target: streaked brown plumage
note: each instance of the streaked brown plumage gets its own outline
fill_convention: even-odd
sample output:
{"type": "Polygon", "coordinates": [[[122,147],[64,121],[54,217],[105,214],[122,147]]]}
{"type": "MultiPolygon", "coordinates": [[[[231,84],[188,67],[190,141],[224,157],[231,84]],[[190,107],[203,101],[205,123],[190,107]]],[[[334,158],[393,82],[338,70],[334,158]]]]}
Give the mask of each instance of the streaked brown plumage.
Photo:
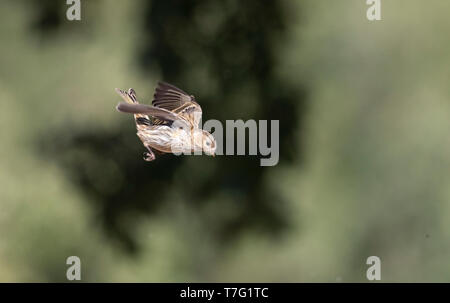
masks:
{"type": "Polygon", "coordinates": [[[159,82],[155,92],[153,101],[151,106],[138,103],[135,91],[131,88],[126,92],[117,88],[116,90],[127,103],[122,102],[117,105],[117,110],[121,112],[134,114],[137,130],[137,134],[148,151],[144,153],[144,160],[148,161],[152,161],[156,158],[153,149],[163,153],[182,153],[203,152],[209,155],[215,155],[216,142],[214,138],[210,133],[199,128],[199,124],[202,116],[202,110],[199,104],[195,100],[194,96],[189,95],[180,89],[168,83],[159,82]]]}

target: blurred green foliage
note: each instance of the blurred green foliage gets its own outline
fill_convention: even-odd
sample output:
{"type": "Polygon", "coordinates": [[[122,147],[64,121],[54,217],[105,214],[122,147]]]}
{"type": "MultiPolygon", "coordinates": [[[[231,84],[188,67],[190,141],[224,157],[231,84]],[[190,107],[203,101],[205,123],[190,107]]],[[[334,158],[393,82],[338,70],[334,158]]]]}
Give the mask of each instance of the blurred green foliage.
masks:
{"type": "Polygon", "coordinates": [[[446,262],[450,212],[449,202],[450,146],[446,137],[450,128],[449,77],[450,43],[448,13],[450,4],[445,1],[382,1],[382,22],[367,22],[365,1],[283,1],[264,4],[258,1],[82,1],[82,21],[67,22],[64,1],[0,1],[0,67],[0,135],[3,141],[0,150],[0,281],[65,281],[66,257],[77,254],[82,260],[82,281],[344,281],[365,281],[366,257],[378,255],[382,262],[382,281],[449,281],[450,269],[446,262]],[[113,110],[119,99],[113,89],[133,87],[142,101],[149,103],[157,80],[166,80],[195,95],[204,109],[204,119],[280,119],[280,164],[275,167],[260,167],[257,157],[177,157],[165,154],[150,164],[141,159],[143,148],[135,134],[132,118],[113,110]]]}

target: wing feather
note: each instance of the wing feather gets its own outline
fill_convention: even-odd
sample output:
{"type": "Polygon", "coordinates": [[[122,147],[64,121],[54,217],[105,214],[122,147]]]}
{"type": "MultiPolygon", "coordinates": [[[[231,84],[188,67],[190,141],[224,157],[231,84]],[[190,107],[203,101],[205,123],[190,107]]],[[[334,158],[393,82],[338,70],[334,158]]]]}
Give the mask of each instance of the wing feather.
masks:
{"type": "MultiPolygon", "coordinates": [[[[136,114],[144,114],[152,116],[161,121],[172,123],[176,121],[180,121],[179,116],[172,112],[162,108],[141,104],[133,104],[121,102],[117,105],[116,109],[121,112],[136,114]]],[[[183,119],[182,121],[186,123],[183,119]]]]}
{"type": "MultiPolygon", "coordinates": [[[[195,100],[194,96],[188,94],[173,85],[163,82],[159,82],[154,94],[154,98],[152,102],[153,106],[167,110],[176,114],[182,119],[191,124],[192,128],[198,128],[202,115],[202,110],[199,104],[195,100]]],[[[154,122],[158,125],[158,120],[154,122]]]]}

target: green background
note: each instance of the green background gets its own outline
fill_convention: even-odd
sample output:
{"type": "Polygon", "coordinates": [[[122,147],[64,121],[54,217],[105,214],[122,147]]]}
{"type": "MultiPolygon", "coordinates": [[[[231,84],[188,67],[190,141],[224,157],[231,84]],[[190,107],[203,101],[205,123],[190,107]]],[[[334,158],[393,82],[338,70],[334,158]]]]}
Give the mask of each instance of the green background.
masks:
{"type": "Polygon", "coordinates": [[[367,5],[361,0],[327,1],[323,0],[262,2],[258,1],[106,1],[83,0],[81,21],[66,21],[66,1],[0,1],[0,282],[66,281],[66,257],[73,255],[81,257],[82,281],[147,282],[245,281],[288,282],[365,282],[368,256],[380,256],[383,282],[450,281],[450,139],[450,39],[449,0],[382,0],[382,21],[369,22],[366,18],[367,5]],[[136,136],[133,119],[114,110],[120,98],[113,89],[133,87],[142,101],[149,104],[158,79],[170,82],[195,95],[203,109],[205,119],[276,119],[280,120],[280,163],[274,167],[259,167],[259,156],[177,157],[165,154],[150,164],[142,160],[143,147],[136,136]]]}

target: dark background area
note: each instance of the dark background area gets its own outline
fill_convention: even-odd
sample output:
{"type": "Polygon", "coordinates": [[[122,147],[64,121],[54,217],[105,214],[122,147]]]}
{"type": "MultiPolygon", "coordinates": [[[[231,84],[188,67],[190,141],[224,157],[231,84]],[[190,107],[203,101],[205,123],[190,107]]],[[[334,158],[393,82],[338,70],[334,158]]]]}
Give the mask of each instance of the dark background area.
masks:
{"type": "MultiPolygon", "coordinates": [[[[276,45],[284,40],[289,24],[287,8],[280,2],[262,4],[258,1],[214,1],[152,1],[142,6],[142,39],[146,40],[132,55],[136,61],[132,63],[145,74],[155,70],[160,70],[160,79],[177,85],[186,91],[194,93],[204,109],[206,118],[219,119],[225,126],[225,120],[249,119],[280,120],[280,164],[287,165],[300,159],[299,147],[292,144],[294,129],[299,127],[302,118],[298,116],[304,103],[302,87],[285,84],[273,71],[277,62],[276,45]],[[239,106],[247,101],[239,92],[250,87],[256,101],[250,110],[242,111],[239,106]],[[209,79],[194,80],[192,65],[199,65],[214,76],[209,79]],[[210,21],[207,9],[213,7],[222,11],[221,22],[210,21]],[[199,8],[207,7],[202,20],[196,20],[199,8]]],[[[126,124],[103,131],[94,132],[67,126],[73,130],[69,135],[64,127],[47,137],[42,147],[46,156],[57,160],[70,177],[90,199],[99,210],[100,218],[109,236],[119,239],[131,253],[138,250],[131,228],[120,219],[135,211],[152,217],[167,200],[166,193],[173,190],[181,192],[187,203],[200,215],[208,203],[214,203],[214,197],[226,191],[233,194],[233,203],[239,204],[239,211],[233,217],[220,220],[205,215],[202,219],[204,226],[214,226],[211,237],[221,245],[225,245],[244,229],[251,228],[272,236],[278,236],[289,224],[283,200],[278,193],[263,185],[264,176],[270,172],[270,168],[259,167],[258,156],[222,156],[214,159],[194,157],[189,175],[181,174],[178,169],[186,158],[166,155],[151,164],[140,160],[143,148],[136,137],[130,146],[130,137],[134,136],[133,123],[130,118],[126,124]],[[114,184],[114,176],[100,173],[106,170],[100,161],[105,158],[114,162],[126,181],[113,189],[95,186],[90,175],[93,168],[103,184],[114,184]],[[197,177],[204,172],[203,166],[210,166],[207,176],[197,177]],[[80,151],[79,156],[69,156],[75,149],[80,151]]],[[[52,0],[45,5],[36,4],[40,11],[36,23],[40,36],[49,37],[55,28],[65,26],[60,13],[67,6],[59,1],[59,9],[52,0]]],[[[149,81],[149,89],[157,85],[149,81]]]]}

